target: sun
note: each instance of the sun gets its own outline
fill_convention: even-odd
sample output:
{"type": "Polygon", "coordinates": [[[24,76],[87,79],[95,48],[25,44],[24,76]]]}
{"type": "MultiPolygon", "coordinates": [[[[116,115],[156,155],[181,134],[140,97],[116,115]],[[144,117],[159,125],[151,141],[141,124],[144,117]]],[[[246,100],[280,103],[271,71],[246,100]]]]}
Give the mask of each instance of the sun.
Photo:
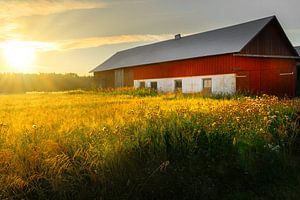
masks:
{"type": "Polygon", "coordinates": [[[19,41],[14,41],[10,40],[12,41],[6,41],[2,46],[4,52],[4,56],[7,64],[16,71],[21,72],[29,72],[33,69],[33,65],[35,58],[36,51],[35,47],[31,42],[19,41]]]}

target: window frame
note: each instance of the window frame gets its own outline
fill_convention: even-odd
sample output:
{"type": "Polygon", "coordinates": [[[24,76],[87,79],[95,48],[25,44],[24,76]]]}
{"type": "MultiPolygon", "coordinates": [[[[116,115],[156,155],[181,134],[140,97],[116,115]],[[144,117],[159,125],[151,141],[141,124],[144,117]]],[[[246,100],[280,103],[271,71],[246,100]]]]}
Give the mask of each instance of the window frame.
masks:
{"type": "Polygon", "coordinates": [[[177,79],[175,80],[174,81],[174,88],[175,92],[178,91],[182,91],[183,84],[182,83],[182,79],[177,79]],[[180,82],[179,86],[181,87],[176,87],[178,86],[177,83],[180,82]]]}
{"type": "Polygon", "coordinates": [[[212,78],[203,78],[202,80],[203,86],[203,90],[210,92],[212,92],[212,78]],[[206,81],[210,81],[210,87],[205,87],[205,83],[206,81]]]}
{"type": "Polygon", "coordinates": [[[153,90],[157,90],[158,88],[158,82],[156,81],[151,81],[150,84],[150,88],[153,90]],[[153,87],[153,84],[155,84],[155,87],[153,87]]]}
{"type": "Polygon", "coordinates": [[[146,88],[146,82],[144,81],[140,81],[139,84],[139,88],[146,88]]]}

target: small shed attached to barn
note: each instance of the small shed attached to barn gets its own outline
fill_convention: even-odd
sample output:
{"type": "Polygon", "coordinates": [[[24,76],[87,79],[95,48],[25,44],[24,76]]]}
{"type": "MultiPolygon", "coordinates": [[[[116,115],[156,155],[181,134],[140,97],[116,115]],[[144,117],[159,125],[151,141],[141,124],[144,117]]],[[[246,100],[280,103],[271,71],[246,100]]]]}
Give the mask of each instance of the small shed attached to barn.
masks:
{"type": "MultiPolygon", "coordinates": [[[[297,64],[296,66],[297,74],[296,81],[297,79],[296,90],[296,95],[299,96],[300,96],[300,59],[297,59],[297,64]]],[[[298,54],[300,55],[300,46],[296,46],[295,48],[298,54]]]]}
{"type": "Polygon", "coordinates": [[[114,55],[91,71],[99,82],[99,86],[104,88],[127,87],[150,87],[163,92],[171,92],[179,89],[186,93],[191,93],[204,91],[208,91],[214,93],[233,93],[237,91],[244,91],[254,93],[265,93],[269,94],[294,96],[296,91],[297,74],[296,65],[296,60],[300,57],[289,40],[279,22],[275,16],[269,17],[215,30],[183,37],[178,35],[173,39],[130,49],[118,52],[114,55]]]}

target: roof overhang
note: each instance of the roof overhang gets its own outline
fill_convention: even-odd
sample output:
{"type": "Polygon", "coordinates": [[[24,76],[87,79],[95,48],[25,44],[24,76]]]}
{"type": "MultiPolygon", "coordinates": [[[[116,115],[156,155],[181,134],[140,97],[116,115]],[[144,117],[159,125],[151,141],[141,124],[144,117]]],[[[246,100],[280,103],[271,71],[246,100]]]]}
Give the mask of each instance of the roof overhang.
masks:
{"type": "Polygon", "coordinates": [[[254,57],[259,58],[257,57],[264,58],[272,58],[287,59],[295,59],[299,60],[300,58],[300,56],[289,56],[273,55],[262,55],[248,54],[244,54],[236,53],[234,54],[233,55],[233,56],[248,57],[254,57]]]}
{"type": "Polygon", "coordinates": [[[90,73],[101,72],[113,70],[120,69],[130,68],[146,66],[152,65],[156,65],[164,63],[175,62],[190,60],[194,59],[198,59],[202,58],[211,57],[227,55],[234,55],[235,53],[237,54],[238,52],[228,52],[230,53],[226,53],[211,55],[200,56],[184,58],[180,59],[170,60],[166,60],[159,62],[146,63],[142,63],[138,65],[132,65],[116,67],[112,67],[107,69],[102,70],[101,68],[99,69],[96,68],[88,72],[90,73]]]}

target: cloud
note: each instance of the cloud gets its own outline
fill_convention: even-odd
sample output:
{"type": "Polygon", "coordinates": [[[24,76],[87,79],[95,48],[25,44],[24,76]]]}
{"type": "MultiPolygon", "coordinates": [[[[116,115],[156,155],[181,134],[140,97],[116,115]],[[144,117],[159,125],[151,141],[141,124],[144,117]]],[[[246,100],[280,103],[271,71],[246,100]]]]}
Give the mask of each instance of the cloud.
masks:
{"type": "Polygon", "coordinates": [[[19,37],[20,34],[13,31],[15,30],[15,29],[19,27],[19,25],[13,22],[6,22],[4,20],[0,26],[0,41],[7,40],[9,38],[15,37],[19,37]]]}
{"type": "Polygon", "coordinates": [[[86,9],[101,8],[105,7],[105,4],[99,1],[97,2],[82,1],[74,0],[8,0],[0,0],[0,18],[5,19],[9,19],[28,16],[41,15],[47,15],[57,13],[61,13],[66,11],[82,9],[86,9]]]}
{"type": "Polygon", "coordinates": [[[17,31],[23,25],[19,23],[20,18],[24,17],[35,16],[45,16],[50,14],[61,13],[68,11],[75,10],[102,8],[106,7],[106,4],[100,1],[92,1],[84,0],[86,1],[72,0],[0,0],[0,42],[5,40],[16,39],[24,37],[24,34],[17,31]]]}
{"type": "Polygon", "coordinates": [[[33,49],[36,51],[44,52],[48,51],[57,50],[58,48],[55,43],[46,42],[34,41],[22,41],[14,40],[10,40],[8,41],[4,41],[0,42],[0,48],[1,50],[10,49],[15,48],[13,49],[22,48],[33,49]]]}
{"type": "Polygon", "coordinates": [[[145,35],[122,35],[116,36],[98,37],[94,37],[81,39],[65,41],[57,42],[57,47],[58,45],[60,50],[67,50],[78,49],[95,47],[107,45],[120,44],[124,43],[143,42],[155,42],[164,40],[172,38],[174,36],[168,34],[152,35],[147,34],[145,35]]]}
{"type": "MultiPolygon", "coordinates": [[[[14,42],[22,45],[29,46],[40,52],[59,51],[66,51],[70,50],[90,48],[108,45],[119,44],[138,42],[155,42],[164,40],[172,38],[173,36],[168,34],[152,35],[125,35],[115,36],[99,37],[95,37],[78,39],[59,41],[54,42],[36,41],[23,41],[13,40],[5,41],[0,42],[0,49],[5,49],[7,45],[7,41],[8,43],[14,42]]],[[[0,40],[1,41],[1,37],[0,40]]]]}

